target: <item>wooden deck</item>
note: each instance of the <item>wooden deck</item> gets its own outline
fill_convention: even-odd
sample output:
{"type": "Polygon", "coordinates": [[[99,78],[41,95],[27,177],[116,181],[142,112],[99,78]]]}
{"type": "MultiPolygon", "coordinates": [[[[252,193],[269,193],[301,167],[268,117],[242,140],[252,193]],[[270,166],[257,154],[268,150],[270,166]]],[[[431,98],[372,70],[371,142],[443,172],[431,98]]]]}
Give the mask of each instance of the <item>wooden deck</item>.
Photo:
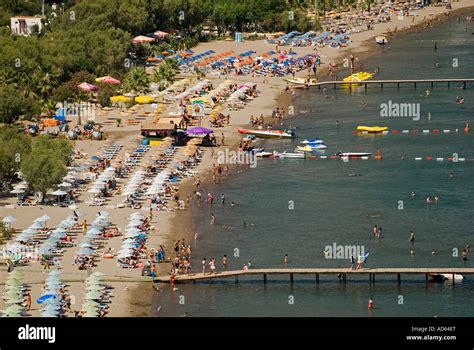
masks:
{"type": "Polygon", "coordinates": [[[402,85],[413,85],[415,89],[419,85],[430,85],[432,89],[435,87],[435,83],[439,86],[447,86],[448,88],[453,84],[461,84],[464,89],[468,87],[468,83],[474,83],[474,78],[454,78],[452,79],[413,79],[391,80],[376,80],[354,81],[350,82],[344,81],[324,81],[317,83],[314,85],[320,89],[322,88],[320,87],[333,86],[335,90],[338,86],[343,86],[347,87],[351,90],[353,85],[360,86],[364,86],[365,89],[367,89],[368,85],[379,85],[382,90],[387,85],[391,86],[396,85],[397,89],[402,85]]]}
{"type": "MultiPolygon", "coordinates": [[[[178,283],[202,281],[217,279],[224,279],[234,277],[237,283],[239,276],[246,277],[261,276],[263,282],[267,283],[267,276],[272,275],[288,275],[290,283],[294,281],[294,275],[300,275],[305,276],[311,275],[315,277],[315,281],[319,282],[319,275],[339,275],[345,283],[348,276],[354,276],[369,275],[369,281],[375,282],[375,275],[391,275],[395,276],[400,284],[401,275],[424,275],[426,280],[430,274],[448,274],[452,275],[457,274],[467,275],[474,274],[474,268],[378,268],[353,270],[346,268],[296,268],[292,269],[286,268],[276,268],[274,269],[250,269],[246,271],[240,270],[223,271],[215,273],[194,273],[183,275],[177,275],[174,279],[174,283],[178,283]]],[[[154,280],[158,282],[170,283],[170,275],[166,276],[159,276],[154,280]]]]}

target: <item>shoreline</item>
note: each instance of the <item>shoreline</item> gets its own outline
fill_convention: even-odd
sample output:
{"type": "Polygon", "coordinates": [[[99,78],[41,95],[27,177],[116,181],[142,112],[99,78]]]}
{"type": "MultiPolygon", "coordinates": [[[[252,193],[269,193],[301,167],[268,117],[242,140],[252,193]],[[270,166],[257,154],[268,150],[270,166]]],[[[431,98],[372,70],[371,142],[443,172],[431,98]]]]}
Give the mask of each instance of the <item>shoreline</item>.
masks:
{"type": "MultiPolygon", "coordinates": [[[[256,78],[248,76],[237,77],[233,76],[229,78],[235,81],[250,81],[256,83],[261,95],[240,111],[247,115],[247,119],[239,118],[240,123],[225,127],[218,132],[223,131],[227,142],[225,147],[236,148],[241,138],[234,128],[243,127],[248,127],[248,119],[253,113],[249,112],[253,104],[259,103],[263,95],[277,103],[267,106],[260,106],[257,110],[265,115],[265,123],[273,122],[270,116],[273,108],[278,106],[288,110],[294,97],[284,91],[286,84],[281,78],[270,78],[268,84],[263,84],[262,78],[256,78]]],[[[327,48],[321,50],[322,67],[318,71],[318,79],[323,80],[329,78],[328,63],[342,61],[343,56],[358,55],[362,62],[367,58],[379,54],[376,50],[379,46],[373,40],[376,36],[386,32],[388,27],[398,24],[398,19],[392,22],[375,25],[375,30],[358,33],[351,35],[351,43],[348,47],[338,50],[327,48]]],[[[433,26],[442,21],[449,20],[458,15],[474,8],[474,2],[469,0],[453,3],[453,9],[448,11],[449,16],[444,15],[446,11],[444,7],[428,7],[423,9],[413,23],[403,20],[404,25],[391,35],[392,40],[396,40],[400,35],[427,28],[427,21],[421,16],[437,11],[435,15],[430,18],[433,26]]],[[[173,213],[169,219],[169,226],[178,229],[180,233],[172,232],[165,240],[165,246],[169,248],[175,241],[184,237],[187,242],[194,242],[195,222],[193,216],[193,207],[183,211],[173,213]]],[[[156,292],[149,287],[149,283],[138,283],[128,296],[129,308],[136,307],[137,300],[149,298],[147,316],[155,316],[151,309],[152,302],[156,297],[156,292]]],[[[199,166],[202,170],[199,174],[203,187],[214,186],[211,175],[213,162],[208,151],[199,166]]],[[[180,186],[180,192],[183,197],[193,193],[193,177],[182,182],[180,186]]],[[[238,176],[235,170],[246,167],[241,165],[232,165],[228,176],[238,176]]],[[[338,63],[333,74],[337,74],[347,68],[342,67],[338,63]]],[[[221,113],[230,115],[234,121],[234,113],[224,109],[221,113]]],[[[305,76],[305,71],[296,73],[296,76],[305,76]]],[[[162,274],[169,272],[162,268],[157,271],[162,274]]],[[[209,49],[209,43],[205,43],[205,49],[209,49]]],[[[230,181],[222,177],[221,182],[230,181]]],[[[293,118],[285,117],[287,122],[293,118]]],[[[298,48],[302,49],[312,49],[310,48],[298,48]]]]}

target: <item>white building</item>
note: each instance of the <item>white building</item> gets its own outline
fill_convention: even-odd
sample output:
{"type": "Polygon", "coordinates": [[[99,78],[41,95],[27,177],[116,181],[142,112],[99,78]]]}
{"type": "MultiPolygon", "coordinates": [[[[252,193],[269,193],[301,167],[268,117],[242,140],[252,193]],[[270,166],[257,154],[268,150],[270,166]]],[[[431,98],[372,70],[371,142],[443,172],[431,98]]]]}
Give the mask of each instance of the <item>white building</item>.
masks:
{"type": "Polygon", "coordinates": [[[42,31],[43,25],[42,20],[46,18],[42,16],[20,16],[16,17],[11,17],[11,29],[13,34],[28,36],[32,34],[35,30],[36,27],[38,31],[42,31]]]}

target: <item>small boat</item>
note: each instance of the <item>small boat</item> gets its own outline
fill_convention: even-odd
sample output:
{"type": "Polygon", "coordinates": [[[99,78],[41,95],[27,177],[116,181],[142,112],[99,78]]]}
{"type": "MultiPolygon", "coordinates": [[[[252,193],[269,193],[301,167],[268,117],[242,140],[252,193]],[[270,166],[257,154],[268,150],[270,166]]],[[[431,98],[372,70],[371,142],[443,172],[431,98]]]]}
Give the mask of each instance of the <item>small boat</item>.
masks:
{"type": "Polygon", "coordinates": [[[335,154],[338,157],[343,158],[347,157],[348,158],[352,158],[367,157],[371,155],[371,153],[359,152],[339,152],[335,154]]]}
{"type": "Polygon", "coordinates": [[[324,143],[324,141],[320,139],[306,139],[300,143],[305,144],[320,144],[324,143]]]}
{"type": "Polygon", "coordinates": [[[316,78],[312,78],[308,79],[304,78],[300,78],[294,77],[296,78],[284,78],[282,79],[290,83],[300,86],[313,86],[317,85],[318,81],[316,78]]]}
{"type": "Polygon", "coordinates": [[[279,154],[279,157],[284,158],[305,158],[307,157],[306,153],[298,153],[286,152],[286,151],[284,152],[279,154]]]}
{"type": "Polygon", "coordinates": [[[360,132],[378,133],[386,131],[388,131],[388,127],[374,126],[357,126],[356,130],[360,132]]]}
{"type": "Polygon", "coordinates": [[[249,152],[258,153],[262,152],[266,149],[262,148],[253,148],[255,147],[248,149],[249,152]]]}
{"type": "Polygon", "coordinates": [[[296,137],[293,131],[291,130],[286,131],[280,130],[259,130],[243,129],[239,129],[238,132],[247,135],[252,135],[256,137],[263,138],[292,138],[296,137]]]}
{"type": "MultiPolygon", "coordinates": [[[[438,274],[434,273],[429,275],[431,277],[433,281],[439,282],[443,282],[447,280],[452,281],[453,281],[453,274],[438,274]]],[[[464,278],[464,276],[460,274],[454,274],[454,282],[462,282],[464,278]]]]}
{"type": "Polygon", "coordinates": [[[268,157],[273,156],[273,153],[272,152],[268,152],[262,151],[254,154],[256,155],[254,156],[259,157],[268,157]]]}
{"type": "Polygon", "coordinates": [[[380,35],[375,37],[375,40],[377,44],[384,45],[388,43],[388,39],[384,35],[380,35]]]}

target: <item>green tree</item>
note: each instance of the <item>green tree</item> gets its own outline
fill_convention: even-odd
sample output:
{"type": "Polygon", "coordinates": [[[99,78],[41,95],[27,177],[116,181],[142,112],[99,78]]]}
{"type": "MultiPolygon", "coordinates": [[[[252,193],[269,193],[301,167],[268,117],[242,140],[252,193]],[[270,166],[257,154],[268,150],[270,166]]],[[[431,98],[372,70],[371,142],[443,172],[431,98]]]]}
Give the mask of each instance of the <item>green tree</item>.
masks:
{"type": "Polygon", "coordinates": [[[14,173],[20,170],[21,159],[29,154],[31,150],[31,138],[24,134],[19,132],[16,128],[4,126],[0,128],[0,181],[11,181],[14,177],[14,173]]]}
{"type": "Polygon", "coordinates": [[[146,92],[149,88],[150,78],[147,73],[144,67],[140,66],[132,67],[126,76],[122,84],[122,89],[126,91],[146,92]]]}
{"type": "Polygon", "coordinates": [[[21,160],[21,171],[31,190],[45,194],[56,185],[62,182],[63,177],[67,174],[67,165],[72,154],[73,146],[71,142],[65,138],[51,139],[47,136],[40,136],[34,140],[32,147],[32,151],[25,157],[21,160]]]}
{"type": "Polygon", "coordinates": [[[12,124],[22,117],[26,119],[32,116],[40,113],[40,105],[32,98],[23,96],[19,90],[10,84],[11,85],[4,85],[0,86],[0,123],[8,124],[12,124]]]}

